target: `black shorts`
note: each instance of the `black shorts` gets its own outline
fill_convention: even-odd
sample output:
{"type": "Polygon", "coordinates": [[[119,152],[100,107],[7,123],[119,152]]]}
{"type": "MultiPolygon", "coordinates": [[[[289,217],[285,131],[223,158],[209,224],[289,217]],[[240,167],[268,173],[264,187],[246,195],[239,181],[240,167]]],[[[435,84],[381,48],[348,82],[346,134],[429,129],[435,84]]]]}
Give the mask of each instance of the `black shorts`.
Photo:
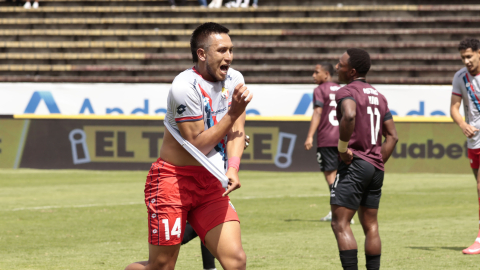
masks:
{"type": "Polygon", "coordinates": [[[369,208],[378,209],[381,195],[381,189],[383,184],[384,172],[366,161],[359,158],[355,157],[350,165],[346,165],[343,161],[340,163],[336,178],[332,188],[330,202],[331,205],[336,205],[346,207],[352,209],[357,210],[360,205],[369,208]]]}
{"type": "Polygon", "coordinates": [[[322,171],[332,171],[337,170],[339,162],[339,159],[337,147],[318,147],[317,150],[317,161],[320,167],[321,172],[322,171]]]}

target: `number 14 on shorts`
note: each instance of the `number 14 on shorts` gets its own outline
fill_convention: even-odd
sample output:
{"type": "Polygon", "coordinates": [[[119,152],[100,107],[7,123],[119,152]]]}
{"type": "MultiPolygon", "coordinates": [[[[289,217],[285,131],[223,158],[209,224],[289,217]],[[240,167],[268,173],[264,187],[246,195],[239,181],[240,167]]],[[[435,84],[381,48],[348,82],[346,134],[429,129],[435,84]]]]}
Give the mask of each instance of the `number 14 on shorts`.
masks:
{"type": "Polygon", "coordinates": [[[165,238],[167,241],[171,239],[169,238],[176,235],[179,239],[181,235],[181,218],[177,218],[172,229],[171,233],[170,234],[169,227],[169,220],[167,219],[162,219],[162,223],[164,224],[165,230],[165,238]]]}

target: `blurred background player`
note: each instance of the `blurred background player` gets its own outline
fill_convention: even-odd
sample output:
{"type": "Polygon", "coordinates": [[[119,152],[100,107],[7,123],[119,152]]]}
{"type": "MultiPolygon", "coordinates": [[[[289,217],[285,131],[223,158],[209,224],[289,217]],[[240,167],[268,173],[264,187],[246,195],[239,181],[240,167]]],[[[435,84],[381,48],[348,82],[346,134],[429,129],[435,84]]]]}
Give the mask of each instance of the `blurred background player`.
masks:
{"type": "MultiPolygon", "coordinates": [[[[480,90],[480,42],[476,39],[465,39],[459,43],[458,49],[465,67],[459,70],[455,75],[452,83],[451,112],[451,116],[461,129],[464,134],[467,138],[468,152],[468,156],[473,173],[477,183],[477,190],[479,206],[479,216],[480,214],[480,178],[478,174],[480,163],[480,133],[478,132],[480,127],[480,100],[478,94],[480,90]],[[465,121],[459,111],[462,100],[464,107],[465,121]]],[[[480,228],[477,237],[474,243],[469,247],[463,250],[463,254],[480,254],[480,228]]]]}
{"type": "MultiPolygon", "coordinates": [[[[314,89],[313,98],[313,105],[314,109],[308,134],[304,145],[306,150],[310,150],[313,146],[313,136],[317,131],[317,161],[331,191],[337,170],[339,158],[337,149],[338,141],[338,122],[336,118],[336,110],[335,94],[341,86],[339,84],[332,82],[332,77],[334,73],[334,68],[330,63],[322,62],[316,66],[312,76],[314,81],[318,86],[314,89]]],[[[331,211],[326,216],[320,219],[322,221],[331,221],[331,211]]]]}
{"type": "Polygon", "coordinates": [[[342,266],[345,270],[358,270],[357,244],[350,226],[350,221],[357,210],[359,219],[365,234],[365,246],[366,266],[367,270],[380,269],[381,243],[379,234],[377,217],[384,176],[384,164],[390,157],[398,140],[396,131],[392,116],[389,110],[386,98],[374,88],[366,82],[366,75],[371,65],[370,56],[366,51],[355,48],[347,50],[340,58],[337,67],[339,81],[347,84],[336,93],[337,109],[337,115],[339,123],[339,132],[338,151],[342,160],[338,168],[338,173],[331,192],[332,221],[331,225],[337,240],[342,266]],[[386,137],[382,145],[382,135],[386,137]]]}

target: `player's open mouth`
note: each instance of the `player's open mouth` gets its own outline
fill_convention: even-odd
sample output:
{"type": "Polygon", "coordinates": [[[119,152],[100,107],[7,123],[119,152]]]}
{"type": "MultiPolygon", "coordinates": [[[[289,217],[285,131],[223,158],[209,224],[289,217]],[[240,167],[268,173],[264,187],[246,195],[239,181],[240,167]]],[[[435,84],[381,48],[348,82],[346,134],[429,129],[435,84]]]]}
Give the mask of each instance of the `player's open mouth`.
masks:
{"type": "Polygon", "coordinates": [[[222,65],[221,64],[220,69],[222,72],[222,73],[227,74],[229,67],[229,65],[222,65]]]}

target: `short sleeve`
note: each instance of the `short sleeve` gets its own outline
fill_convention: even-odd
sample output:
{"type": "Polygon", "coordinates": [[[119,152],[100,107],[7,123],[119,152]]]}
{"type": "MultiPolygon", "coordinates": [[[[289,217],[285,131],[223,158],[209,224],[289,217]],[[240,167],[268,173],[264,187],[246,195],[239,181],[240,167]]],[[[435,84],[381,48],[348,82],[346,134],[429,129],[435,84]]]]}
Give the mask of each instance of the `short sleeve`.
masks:
{"type": "Polygon", "coordinates": [[[463,85],[461,76],[458,75],[460,74],[455,74],[455,75],[452,82],[452,95],[460,96],[460,97],[462,96],[462,92],[461,89],[462,85],[463,85]]]}
{"type": "Polygon", "coordinates": [[[346,87],[343,87],[337,92],[336,97],[337,108],[340,108],[341,106],[341,102],[345,99],[350,99],[356,102],[353,96],[353,95],[350,90],[346,87]]]}
{"type": "Polygon", "coordinates": [[[383,101],[383,103],[385,107],[385,114],[383,120],[383,122],[393,119],[393,116],[389,109],[388,104],[388,102],[385,96],[381,95],[381,97],[383,101]]]}
{"type": "Polygon", "coordinates": [[[203,119],[202,103],[202,99],[199,93],[196,89],[196,86],[189,82],[181,81],[174,81],[172,85],[172,91],[171,89],[172,97],[171,104],[174,111],[174,118],[177,123],[181,122],[196,121],[203,119]]]}
{"type": "Polygon", "coordinates": [[[315,107],[319,107],[323,108],[324,104],[324,98],[322,94],[322,89],[319,85],[319,87],[315,88],[313,94],[313,107],[315,110],[315,107]]]}

